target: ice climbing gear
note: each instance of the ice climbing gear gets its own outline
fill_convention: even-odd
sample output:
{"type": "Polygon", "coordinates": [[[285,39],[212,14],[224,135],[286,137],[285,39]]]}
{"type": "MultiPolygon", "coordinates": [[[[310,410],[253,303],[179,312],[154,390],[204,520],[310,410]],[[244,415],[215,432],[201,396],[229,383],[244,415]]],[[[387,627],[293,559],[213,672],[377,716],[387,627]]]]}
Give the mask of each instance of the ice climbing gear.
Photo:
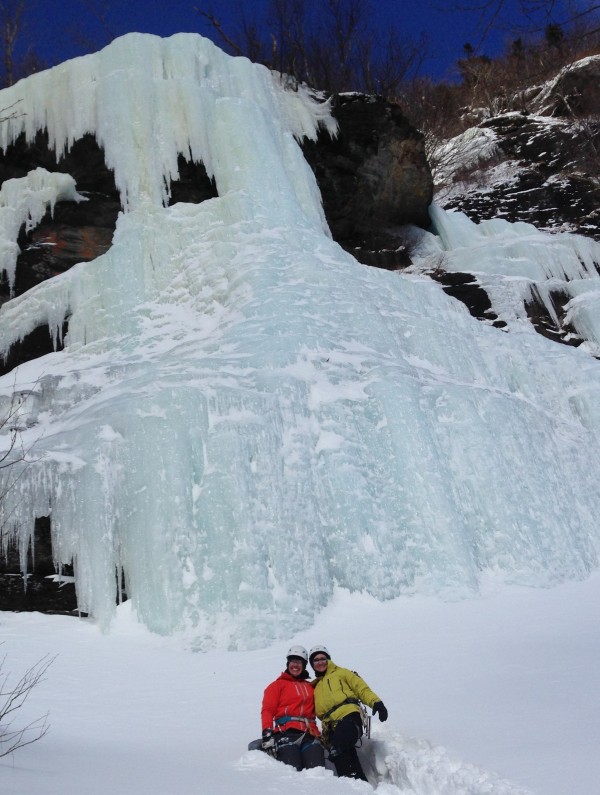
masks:
{"type": "Polygon", "coordinates": [[[331,655],[326,647],[322,645],[316,645],[310,649],[309,656],[309,660],[312,666],[312,660],[313,656],[315,656],[319,653],[321,653],[328,657],[328,659],[331,659],[331,655]]]}
{"type": "Polygon", "coordinates": [[[286,660],[288,660],[292,657],[300,658],[307,664],[309,659],[307,650],[303,647],[298,645],[293,645],[288,651],[286,660]]]}

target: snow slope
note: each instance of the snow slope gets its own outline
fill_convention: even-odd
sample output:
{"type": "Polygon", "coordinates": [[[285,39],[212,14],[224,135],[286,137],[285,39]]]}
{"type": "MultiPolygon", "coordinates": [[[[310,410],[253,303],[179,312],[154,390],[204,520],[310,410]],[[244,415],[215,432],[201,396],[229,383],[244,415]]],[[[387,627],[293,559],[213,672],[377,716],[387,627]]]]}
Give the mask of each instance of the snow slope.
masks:
{"type": "MultiPolygon", "coordinates": [[[[597,575],[582,583],[568,583],[551,589],[499,588],[491,581],[480,599],[449,603],[418,596],[381,603],[368,596],[338,591],[311,630],[289,639],[308,645],[326,642],[337,662],[355,668],[384,700],[391,714],[387,724],[374,723],[374,751],[380,771],[379,793],[414,795],[595,795],[600,774],[600,723],[596,696],[600,687],[600,630],[597,606],[600,595],[600,579],[597,575]]],[[[33,614],[0,614],[0,630],[9,669],[14,675],[46,653],[58,656],[28,704],[28,718],[50,711],[51,730],[41,741],[0,762],[1,791],[17,795],[85,792],[91,795],[187,795],[201,793],[258,795],[283,791],[292,795],[336,795],[373,791],[368,784],[335,779],[329,771],[297,773],[258,753],[245,751],[248,741],[259,735],[259,711],[263,687],[280,672],[288,642],[253,651],[191,653],[182,638],[159,638],[133,622],[128,603],[120,607],[112,631],[106,636],[90,621],[33,614]]]]}

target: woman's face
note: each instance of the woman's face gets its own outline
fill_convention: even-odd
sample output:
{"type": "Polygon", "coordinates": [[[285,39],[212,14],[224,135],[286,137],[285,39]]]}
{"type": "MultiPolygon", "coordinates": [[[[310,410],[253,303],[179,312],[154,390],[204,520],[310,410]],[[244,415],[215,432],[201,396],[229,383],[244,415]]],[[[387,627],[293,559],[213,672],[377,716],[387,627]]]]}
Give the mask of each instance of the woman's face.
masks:
{"type": "Polygon", "coordinates": [[[300,660],[296,659],[290,659],[288,662],[288,670],[292,676],[297,676],[301,675],[304,669],[304,665],[300,660]]]}
{"type": "Polygon", "coordinates": [[[316,673],[324,672],[327,667],[328,659],[326,656],[319,654],[313,658],[312,662],[312,666],[316,673]]]}

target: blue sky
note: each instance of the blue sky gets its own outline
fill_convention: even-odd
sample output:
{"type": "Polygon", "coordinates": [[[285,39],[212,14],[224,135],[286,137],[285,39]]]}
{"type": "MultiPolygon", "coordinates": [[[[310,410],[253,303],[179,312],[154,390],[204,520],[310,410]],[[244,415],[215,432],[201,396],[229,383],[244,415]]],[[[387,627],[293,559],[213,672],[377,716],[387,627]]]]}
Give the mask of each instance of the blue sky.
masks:
{"type": "MultiPolygon", "coordinates": [[[[50,65],[80,54],[82,50],[73,33],[75,29],[103,47],[111,37],[133,31],[146,32],[167,36],[180,31],[200,32],[213,38],[205,20],[196,12],[195,7],[213,11],[228,31],[233,31],[240,8],[259,9],[267,4],[267,0],[254,0],[251,4],[237,0],[114,0],[70,0],[58,4],[35,0],[29,0],[29,10],[27,36],[50,65]],[[107,11],[106,17],[108,33],[103,33],[90,11],[90,7],[107,11]]],[[[482,37],[482,20],[479,12],[448,10],[451,6],[474,4],[458,0],[372,0],[373,17],[385,29],[392,23],[408,36],[417,40],[422,33],[428,34],[428,54],[423,70],[435,78],[451,77],[453,64],[463,55],[463,46],[467,41],[477,47],[482,37]]],[[[503,12],[498,19],[496,29],[487,36],[481,48],[482,52],[492,56],[500,54],[505,41],[517,38],[519,26],[533,25],[520,14],[519,0],[505,0],[503,12]]],[[[535,22],[543,26],[542,15],[535,22]]]]}

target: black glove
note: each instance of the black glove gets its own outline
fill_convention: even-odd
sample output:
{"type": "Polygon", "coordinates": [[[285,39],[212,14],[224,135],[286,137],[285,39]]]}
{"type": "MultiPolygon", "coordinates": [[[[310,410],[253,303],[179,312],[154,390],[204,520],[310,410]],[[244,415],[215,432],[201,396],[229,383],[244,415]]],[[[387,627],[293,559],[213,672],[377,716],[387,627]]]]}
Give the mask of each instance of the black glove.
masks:
{"type": "Polygon", "coordinates": [[[272,752],[275,746],[275,742],[272,729],[267,728],[263,730],[262,735],[262,750],[268,752],[272,752]]]}
{"type": "Polygon", "coordinates": [[[373,715],[377,714],[381,722],[385,722],[388,717],[388,712],[382,701],[379,701],[374,704],[372,709],[373,715]]]}

